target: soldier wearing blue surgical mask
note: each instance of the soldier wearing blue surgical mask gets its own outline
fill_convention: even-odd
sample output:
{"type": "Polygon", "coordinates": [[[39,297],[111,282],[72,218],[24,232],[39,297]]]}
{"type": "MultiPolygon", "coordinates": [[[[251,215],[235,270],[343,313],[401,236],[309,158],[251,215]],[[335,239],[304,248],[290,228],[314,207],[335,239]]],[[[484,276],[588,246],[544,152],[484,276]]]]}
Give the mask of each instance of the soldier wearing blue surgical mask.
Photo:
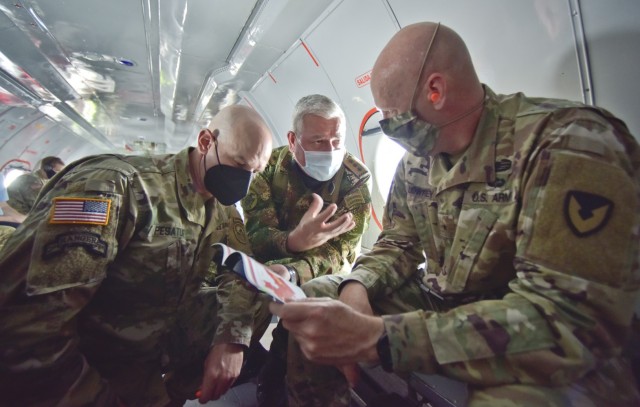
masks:
{"type": "MultiPolygon", "coordinates": [[[[328,97],[316,94],[303,97],[297,102],[293,114],[291,131],[287,133],[288,145],[274,149],[265,170],[253,178],[248,195],[242,200],[247,230],[255,256],[260,261],[285,265],[293,282],[300,284],[320,275],[348,273],[360,250],[361,238],[369,223],[371,206],[371,177],[367,167],[344,149],[346,126],[345,115],[339,106],[328,97]]],[[[277,405],[282,393],[286,344],[286,331],[278,328],[274,331],[271,358],[259,377],[258,394],[260,405],[277,405]]]]}

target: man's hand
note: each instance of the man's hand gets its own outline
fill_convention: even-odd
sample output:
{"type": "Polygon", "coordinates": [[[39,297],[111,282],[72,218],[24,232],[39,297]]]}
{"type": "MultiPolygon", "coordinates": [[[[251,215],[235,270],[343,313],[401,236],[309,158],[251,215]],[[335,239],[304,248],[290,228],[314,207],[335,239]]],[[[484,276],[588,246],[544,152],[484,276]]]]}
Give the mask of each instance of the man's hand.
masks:
{"type": "Polygon", "coordinates": [[[205,403],[211,400],[217,400],[229,389],[240,373],[243,361],[243,347],[238,344],[220,344],[214,346],[210,351],[205,361],[204,370],[203,381],[201,385],[201,392],[199,399],[199,403],[205,403]]]}
{"type": "Polygon", "coordinates": [[[302,252],[319,246],[331,239],[344,233],[349,231],[355,227],[355,222],[351,213],[347,213],[343,214],[331,222],[327,222],[336,212],[337,208],[337,204],[330,204],[323,210],[321,210],[323,203],[322,198],[318,195],[314,193],[312,196],[312,201],[308,209],[294,230],[290,232],[287,241],[287,249],[291,252],[302,252]]]}
{"type": "Polygon", "coordinates": [[[268,266],[267,266],[270,270],[284,278],[286,281],[290,281],[291,276],[288,270],[284,265],[278,264],[272,264],[268,266]]]}
{"type": "Polygon", "coordinates": [[[383,320],[379,317],[369,316],[356,311],[340,301],[324,298],[310,298],[283,304],[269,303],[270,311],[281,318],[284,326],[297,340],[305,356],[313,362],[339,366],[353,364],[360,362],[377,363],[378,359],[376,348],[377,341],[384,331],[383,320]]]}

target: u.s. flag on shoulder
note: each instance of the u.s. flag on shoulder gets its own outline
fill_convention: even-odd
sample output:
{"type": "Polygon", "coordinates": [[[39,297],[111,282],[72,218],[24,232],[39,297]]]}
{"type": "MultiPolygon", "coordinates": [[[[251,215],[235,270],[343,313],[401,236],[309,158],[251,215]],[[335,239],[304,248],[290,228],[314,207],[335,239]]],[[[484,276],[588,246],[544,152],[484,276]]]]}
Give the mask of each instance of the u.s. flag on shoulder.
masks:
{"type": "Polygon", "coordinates": [[[108,223],[111,201],[110,199],[74,198],[68,198],[54,198],[53,202],[53,206],[49,223],[54,224],[84,224],[105,225],[108,223]]]}

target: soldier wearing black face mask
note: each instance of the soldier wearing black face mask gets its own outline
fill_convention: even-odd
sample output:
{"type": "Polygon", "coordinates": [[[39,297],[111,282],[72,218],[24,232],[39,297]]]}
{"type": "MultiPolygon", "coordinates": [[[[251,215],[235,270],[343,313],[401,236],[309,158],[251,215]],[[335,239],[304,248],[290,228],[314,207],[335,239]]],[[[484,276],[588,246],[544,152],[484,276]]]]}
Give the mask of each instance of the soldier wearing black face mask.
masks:
{"type": "Polygon", "coordinates": [[[24,174],[15,179],[7,189],[9,197],[8,204],[13,208],[22,214],[26,214],[31,210],[40,191],[44,186],[53,176],[64,168],[65,164],[59,157],[51,156],[46,156],[41,161],[40,169],[32,173],[24,174]]]}
{"type": "Polygon", "coordinates": [[[197,395],[202,403],[221,397],[240,374],[248,345],[262,336],[271,318],[264,301],[268,300],[225,267],[214,267],[215,242],[252,254],[242,220],[233,204],[244,196],[252,174],[265,168],[272,146],[271,133],[259,114],[249,107],[233,106],[222,109],[198,135],[197,145],[173,154],[146,156],[97,155],[72,162],[46,184],[23,226],[15,231],[7,241],[0,255],[0,325],[2,329],[2,351],[0,355],[0,395],[7,405],[67,405],[75,402],[96,406],[129,405],[182,405],[197,395]],[[38,383],[38,392],[30,391],[34,382],[38,383]]]}

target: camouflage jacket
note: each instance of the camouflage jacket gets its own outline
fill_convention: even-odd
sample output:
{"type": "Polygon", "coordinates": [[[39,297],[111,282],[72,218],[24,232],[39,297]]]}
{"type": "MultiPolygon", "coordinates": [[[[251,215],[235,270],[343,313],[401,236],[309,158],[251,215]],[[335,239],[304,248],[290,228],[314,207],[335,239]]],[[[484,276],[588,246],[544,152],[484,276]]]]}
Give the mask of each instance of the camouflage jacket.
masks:
{"type": "Polygon", "coordinates": [[[629,327],[640,283],[638,252],[640,216],[638,195],[639,189],[640,149],[624,124],[604,110],[561,100],[527,98],[522,94],[496,95],[487,87],[484,110],[470,147],[453,163],[442,154],[428,159],[406,154],[397,168],[384,215],[384,229],[371,252],[360,257],[344,283],[357,280],[366,286],[372,303],[407,282],[419,284],[438,312],[424,310],[383,317],[391,345],[394,371],[438,372],[483,387],[517,382],[556,386],[571,383],[617,359],[629,327]],[[426,274],[416,271],[426,258],[426,274]]]}
{"type": "Polygon", "coordinates": [[[47,182],[48,180],[43,172],[40,170],[33,173],[24,174],[18,177],[11,183],[7,189],[8,195],[9,197],[8,204],[19,212],[26,215],[32,208],[40,191],[47,182]]]}
{"type": "MultiPolygon", "coordinates": [[[[201,290],[209,290],[213,284],[210,266],[214,251],[212,244],[219,242],[250,253],[245,229],[236,208],[223,206],[213,199],[205,200],[195,191],[188,167],[188,148],[176,155],[142,157],[107,155],[89,157],[72,163],[47,184],[29,217],[8,241],[0,256],[0,394],[7,395],[8,388],[46,393],[50,404],[55,395],[64,406],[89,403],[95,395],[105,391],[104,382],[87,360],[108,356],[109,362],[126,370],[135,360],[144,360],[151,366],[160,366],[168,331],[178,323],[189,323],[191,316],[186,310],[201,290]]],[[[217,278],[218,311],[209,316],[210,324],[218,324],[213,343],[235,343],[248,345],[251,337],[252,309],[258,306],[255,293],[231,273],[220,272],[217,278]]]]}
{"type": "Polygon", "coordinates": [[[359,253],[362,235],[366,229],[370,218],[371,202],[370,192],[371,184],[370,174],[367,168],[351,154],[347,153],[342,167],[331,180],[320,184],[317,191],[313,191],[306,187],[294,167],[295,161],[287,145],[273,150],[267,168],[255,177],[250,187],[249,193],[242,201],[247,230],[256,258],[264,262],[275,262],[292,266],[298,273],[300,282],[305,282],[317,276],[327,274],[344,274],[349,272],[353,262],[359,253]],[[327,242],[320,246],[299,254],[289,252],[286,248],[286,240],[289,232],[295,228],[309,207],[311,194],[315,192],[319,194],[327,204],[336,203],[338,207],[336,216],[351,211],[356,223],[354,229],[327,242]]]}

